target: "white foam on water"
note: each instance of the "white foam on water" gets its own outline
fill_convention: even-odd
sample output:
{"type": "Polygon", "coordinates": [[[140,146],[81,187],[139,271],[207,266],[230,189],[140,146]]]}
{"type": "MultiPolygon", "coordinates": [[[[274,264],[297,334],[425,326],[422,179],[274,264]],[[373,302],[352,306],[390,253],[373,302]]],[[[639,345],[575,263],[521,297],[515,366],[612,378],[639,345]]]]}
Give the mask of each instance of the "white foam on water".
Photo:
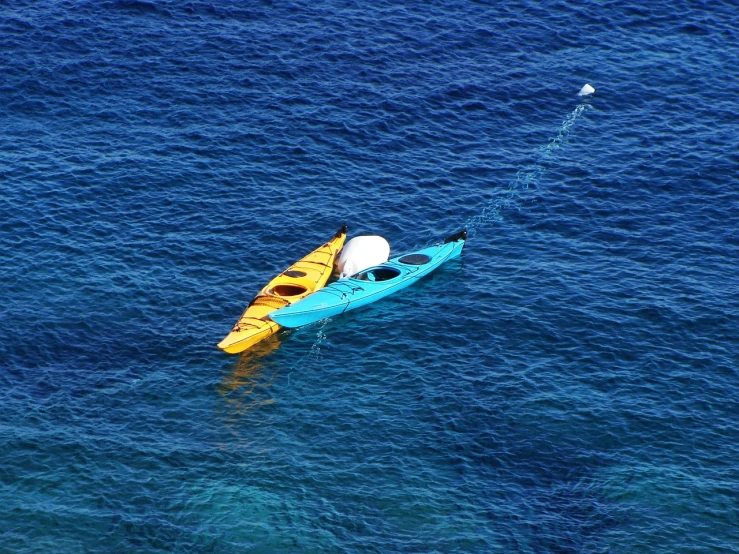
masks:
{"type": "Polygon", "coordinates": [[[303,354],[294,362],[290,363],[288,377],[288,384],[290,384],[290,377],[294,371],[300,368],[311,359],[322,359],[321,348],[321,344],[326,340],[327,336],[324,332],[324,328],[330,320],[330,317],[315,324],[318,328],[315,337],[310,345],[307,352],[303,354]]]}
{"type": "Polygon", "coordinates": [[[307,358],[321,358],[321,343],[326,339],[326,335],[323,330],[329,320],[325,320],[320,322],[320,326],[317,331],[316,338],[313,343],[306,357],[307,358]]]}
{"type": "Polygon", "coordinates": [[[537,157],[535,162],[525,167],[517,172],[514,180],[483,207],[481,213],[470,218],[465,225],[471,237],[479,228],[484,226],[489,222],[495,220],[499,221],[502,217],[500,212],[513,205],[522,192],[526,190],[535,183],[546,169],[547,165],[556,160],[557,151],[566,144],[571,129],[579,117],[589,108],[589,104],[581,103],[567,116],[558,129],[556,135],[545,145],[539,148],[537,157]]]}

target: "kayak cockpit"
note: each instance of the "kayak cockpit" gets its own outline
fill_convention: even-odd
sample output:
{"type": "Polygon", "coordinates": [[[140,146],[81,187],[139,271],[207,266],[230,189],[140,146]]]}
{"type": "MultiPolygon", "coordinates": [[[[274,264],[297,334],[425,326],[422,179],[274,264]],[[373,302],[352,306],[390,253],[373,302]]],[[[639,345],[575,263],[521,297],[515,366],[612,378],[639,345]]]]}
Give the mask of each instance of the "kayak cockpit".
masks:
{"type": "Polygon", "coordinates": [[[398,277],[401,273],[401,271],[395,268],[389,267],[375,267],[357,274],[352,277],[355,279],[365,281],[381,282],[390,280],[398,277]]]}
{"type": "Polygon", "coordinates": [[[308,290],[306,287],[298,284],[280,284],[276,285],[268,291],[269,294],[280,297],[291,297],[295,296],[304,295],[308,290]]]}

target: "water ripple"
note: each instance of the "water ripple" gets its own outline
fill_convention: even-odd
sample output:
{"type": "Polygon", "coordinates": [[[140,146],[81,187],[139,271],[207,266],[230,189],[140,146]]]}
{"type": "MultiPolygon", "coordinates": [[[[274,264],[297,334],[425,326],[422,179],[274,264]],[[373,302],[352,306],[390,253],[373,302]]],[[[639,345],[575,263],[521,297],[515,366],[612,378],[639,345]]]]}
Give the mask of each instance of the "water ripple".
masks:
{"type": "Polygon", "coordinates": [[[439,552],[729,552],[736,549],[737,359],[739,208],[734,61],[737,57],[733,5],[716,1],[702,6],[532,4],[489,6],[472,3],[352,6],[329,2],[245,5],[241,2],[108,0],[101,2],[13,3],[0,10],[2,57],[0,160],[0,281],[6,294],[0,309],[0,549],[15,552],[344,552],[348,551],[439,552]],[[472,234],[461,260],[450,262],[419,284],[375,305],[276,336],[241,356],[227,357],[214,347],[265,281],[327,238],[345,220],[352,234],[383,234],[396,254],[436,241],[466,225],[472,234]],[[598,90],[586,100],[575,95],[586,81],[598,90]]]}

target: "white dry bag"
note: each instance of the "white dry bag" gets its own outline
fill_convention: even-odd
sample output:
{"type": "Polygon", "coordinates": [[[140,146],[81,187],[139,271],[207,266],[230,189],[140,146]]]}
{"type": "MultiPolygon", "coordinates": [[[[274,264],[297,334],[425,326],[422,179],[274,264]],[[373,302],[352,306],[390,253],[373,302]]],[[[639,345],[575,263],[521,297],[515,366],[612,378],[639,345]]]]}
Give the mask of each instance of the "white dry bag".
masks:
{"type": "Polygon", "coordinates": [[[380,236],[358,236],[348,241],[344,246],[337,264],[340,274],[340,278],[346,278],[370,267],[384,263],[389,259],[390,247],[386,239],[380,236]]]}

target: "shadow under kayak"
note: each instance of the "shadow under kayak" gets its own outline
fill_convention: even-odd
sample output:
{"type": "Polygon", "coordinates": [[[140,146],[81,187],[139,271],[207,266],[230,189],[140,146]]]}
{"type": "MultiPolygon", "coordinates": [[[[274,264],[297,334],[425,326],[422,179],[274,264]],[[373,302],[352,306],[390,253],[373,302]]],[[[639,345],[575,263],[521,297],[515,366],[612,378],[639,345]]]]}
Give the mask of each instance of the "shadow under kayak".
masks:
{"type": "Polygon", "coordinates": [[[460,256],[468,234],[464,230],[447,238],[443,243],[392,259],[385,263],[367,269],[349,277],[330,284],[295,303],[270,313],[268,317],[280,325],[289,328],[299,327],[367,305],[405,288],[427,275],[447,261],[460,256]]]}

